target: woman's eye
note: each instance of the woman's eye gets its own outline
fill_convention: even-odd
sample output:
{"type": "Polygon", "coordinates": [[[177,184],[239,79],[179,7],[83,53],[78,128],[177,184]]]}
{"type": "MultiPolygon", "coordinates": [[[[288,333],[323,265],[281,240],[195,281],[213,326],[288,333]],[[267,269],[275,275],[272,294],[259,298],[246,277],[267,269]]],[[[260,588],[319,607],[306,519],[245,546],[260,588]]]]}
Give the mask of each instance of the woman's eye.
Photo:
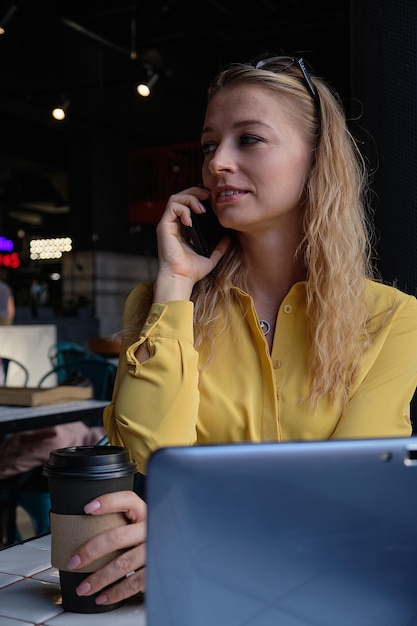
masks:
{"type": "Polygon", "coordinates": [[[202,146],[201,146],[203,154],[207,154],[215,150],[215,144],[213,143],[207,143],[209,142],[202,144],[202,146]]]}
{"type": "Polygon", "coordinates": [[[256,136],[249,135],[245,135],[241,137],[241,143],[244,144],[251,144],[260,141],[260,138],[256,136]]]}

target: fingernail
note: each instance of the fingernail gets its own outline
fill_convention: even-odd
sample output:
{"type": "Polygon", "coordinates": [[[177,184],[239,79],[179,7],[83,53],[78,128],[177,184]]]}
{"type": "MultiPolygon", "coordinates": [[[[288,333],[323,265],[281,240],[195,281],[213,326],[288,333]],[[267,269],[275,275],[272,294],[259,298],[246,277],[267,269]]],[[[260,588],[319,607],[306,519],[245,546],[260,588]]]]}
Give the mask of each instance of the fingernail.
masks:
{"type": "Polygon", "coordinates": [[[199,201],[199,206],[203,212],[206,212],[206,210],[205,206],[201,203],[199,201]]]}
{"type": "Polygon", "coordinates": [[[67,564],[68,569],[74,569],[80,566],[81,564],[81,559],[79,555],[77,554],[75,555],[73,555],[69,560],[67,564]]]}
{"type": "Polygon", "coordinates": [[[84,510],[86,514],[91,513],[100,509],[101,505],[99,501],[97,500],[92,500],[94,501],[90,502],[84,506],[84,510]]]}
{"type": "Polygon", "coordinates": [[[83,581],[76,589],[76,591],[77,595],[82,596],[86,594],[91,591],[91,585],[87,582],[83,581]]]}
{"type": "Polygon", "coordinates": [[[106,595],[104,594],[102,594],[95,599],[95,603],[99,605],[104,604],[106,603],[108,599],[106,595]]]}

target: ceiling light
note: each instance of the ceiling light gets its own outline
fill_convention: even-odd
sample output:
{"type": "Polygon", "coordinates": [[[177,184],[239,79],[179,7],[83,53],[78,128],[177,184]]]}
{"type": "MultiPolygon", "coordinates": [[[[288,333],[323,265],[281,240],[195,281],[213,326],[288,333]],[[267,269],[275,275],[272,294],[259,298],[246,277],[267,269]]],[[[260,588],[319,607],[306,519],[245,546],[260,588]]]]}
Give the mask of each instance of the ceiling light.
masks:
{"type": "Polygon", "coordinates": [[[6,26],[17,10],[17,6],[16,5],[12,5],[5,14],[0,20],[0,35],[1,35],[5,34],[6,30],[6,26]]]}
{"type": "Polygon", "coordinates": [[[138,94],[142,96],[143,97],[147,97],[150,95],[152,87],[154,86],[157,81],[159,77],[159,75],[155,73],[150,78],[147,82],[145,82],[138,84],[136,89],[137,89],[138,94]]]}
{"type": "Polygon", "coordinates": [[[58,121],[61,121],[65,119],[68,108],[70,104],[70,102],[67,98],[63,103],[59,105],[52,110],[52,117],[58,121]]]}

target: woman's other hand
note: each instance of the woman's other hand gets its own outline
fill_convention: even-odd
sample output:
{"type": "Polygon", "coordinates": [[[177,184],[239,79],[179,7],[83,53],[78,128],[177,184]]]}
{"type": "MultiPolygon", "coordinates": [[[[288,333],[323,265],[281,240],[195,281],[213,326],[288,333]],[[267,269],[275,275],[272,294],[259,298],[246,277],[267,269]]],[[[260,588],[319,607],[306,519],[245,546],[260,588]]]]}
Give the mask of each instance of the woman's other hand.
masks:
{"type": "Polygon", "coordinates": [[[146,531],[146,503],[132,491],[121,491],[103,495],[84,506],[85,513],[93,515],[101,515],[123,512],[129,523],[101,533],[80,546],[77,551],[71,557],[68,563],[68,569],[75,572],[80,568],[116,550],[125,550],[122,554],[83,580],[76,590],[79,596],[88,596],[101,592],[95,600],[97,604],[104,605],[116,603],[133,595],[145,589],[146,531]]]}

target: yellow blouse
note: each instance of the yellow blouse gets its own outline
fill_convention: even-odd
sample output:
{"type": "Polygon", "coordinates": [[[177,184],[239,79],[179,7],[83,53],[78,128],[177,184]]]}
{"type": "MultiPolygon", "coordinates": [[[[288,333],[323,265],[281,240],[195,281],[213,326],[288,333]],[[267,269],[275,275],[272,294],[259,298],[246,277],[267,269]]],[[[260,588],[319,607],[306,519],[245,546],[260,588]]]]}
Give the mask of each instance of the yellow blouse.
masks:
{"type": "MultiPolygon", "coordinates": [[[[394,437],[411,436],[410,402],[417,384],[417,299],[392,287],[368,280],[368,296],[372,313],[369,323],[372,334],[372,344],[366,355],[348,404],[343,411],[338,403],[331,405],[324,399],[314,412],[299,401],[307,393],[307,346],[305,330],[305,283],[296,283],[282,302],[277,319],[273,346],[270,354],[250,296],[236,288],[241,304],[234,304],[231,317],[238,336],[224,333],[215,338],[215,359],[210,368],[199,374],[199,355],[193,344],[193,302],[185,301],[152,304],[138,341],[122,349],[112,402],[104,411],[104,423],[111,444],[127,446],[139,471],[145,474],[147,460],[151,452],[162,446],[250,441],[254,442],[394,437]],[[134,355],[139,345],[147,340],[151,357],[141,364],[134,355]],[[393,311],[385,323],[380,323],[388,309],[393,311]]],[[[149,286],[141,283],[130,293],[126,301],[124,323],[138,308],[149,286]]]]}

